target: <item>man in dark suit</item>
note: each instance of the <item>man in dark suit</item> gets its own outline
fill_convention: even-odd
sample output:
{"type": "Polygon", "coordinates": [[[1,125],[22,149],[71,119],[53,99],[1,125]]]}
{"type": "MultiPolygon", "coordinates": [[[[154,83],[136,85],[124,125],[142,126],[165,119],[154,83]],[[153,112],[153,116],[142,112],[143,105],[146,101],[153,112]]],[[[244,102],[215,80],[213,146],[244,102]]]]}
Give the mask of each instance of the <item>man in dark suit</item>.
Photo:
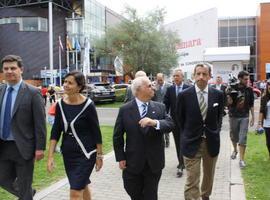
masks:
{"type": "Polygon", "coordinates": [[[187,178],[185,186],[185,200],[199,200],[201,195],[202,200],[209,200],[209,196],[211,195],[217,158],[219,153],[220,143],[220,133],[222,121],[223,107],[223,93],[211,87],[208,87],[208,81],[211,76],[211,69],[208,65],[202,64],[197,64],[194,69],[195,85],[185,90],[178,96],[177,103],[177,114],[182,133],[181,149],[184,156],[184,160],[187,173],[187,178]],[[203,176],[201,188],[201,193],[199,188],[200,178],[200,173],[201,159],[203,162],[203,176]]]}
{"type": "MultiPolygon", "coordinates": [[[[216,83],[211,86],[216,89],[221,91],[223,93],[224,97],[224,105],[226,105],[226,88],[227,88],[223,83],[222,77],[218,75],[216,78],[216,83]]],[[[224,116],[226,115],[225,106],[224,107],[223,116],[224,116]]]]}
{"type": "MultiPolygon", "coordinates": [[[[155,88],[156,86],[155,95],[155,101],[162,103],[164,102],[164,98],[167,90],[169,88],[171,84],[165,82],[164,78],[165,78],[163,73],[158,73],[156,76],[156,83],[155,88]]],[[[170,133],[164,133],[165,144],[165,148],[166,147],[168,148],[170,144],[170,133]]]]}
{"type": "Polygon", "coordinates": [[[173,73],[173,77],[174,85],[171,85],[167,90],[164,99],[164,103],[166,107],[167,112],[170,113],[170,114],[172,118],[175,123],[175,127],[172,132],[174,138],[177,156],[178,160],[177,171],[177,177],[182,177],[184,165],[183,158],[180,147],[180,139],[181,141],[180,132],[180,128],[178,127],[176,113],[176,102],[178,94],[182,91],[189,87],[188,85],[184,84],[183,80],[184,78],[183,73],[181,69],[175,69],[173,73]]]}
{"type": "Polygon", "coordinates": [[[41,160],[44,156],[44,151],[46,143],[46,129],[44,103],[42,96],[38,89],[29,85],[22,81],[22,75],[23,71],[22,60],[19,56],[9,55],[3,58],[1,62],[6,83],[0,86],[0,138],[0,186],[9,192],[19,197],[19,200],[33,200],[33,195],[32,184],[34,165],[34,160],[41,160]]]}
{"type": "Polygon", "coordinates": [[[150,81],[147,77],[140,77],[133,80],[132,86],[131,86],[135,99],[127,103],[120,108],[114,129],[113,143],[116,159],[119,164],[120,169],[123,170],[123,176],[124,188],[131,198],[133,200],[158,200],[158,185],[165,162],[165,158],[163,132],[170,132],[174,125],[173,122],[167,113],[164,105],[150,100],[155,95],[150,81]]]}

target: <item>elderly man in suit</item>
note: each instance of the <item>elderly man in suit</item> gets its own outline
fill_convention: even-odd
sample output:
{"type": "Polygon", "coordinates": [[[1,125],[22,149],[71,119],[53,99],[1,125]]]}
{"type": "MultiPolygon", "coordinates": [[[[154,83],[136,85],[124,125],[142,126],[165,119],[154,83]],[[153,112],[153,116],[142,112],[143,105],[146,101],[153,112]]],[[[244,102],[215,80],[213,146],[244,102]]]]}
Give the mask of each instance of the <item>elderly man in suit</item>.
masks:
{"type": "Polygon", "coordinates": [[[180,147],[180,143],[181,139],[180,135],[180,128],[178,127],[176,113],[177,113],[176,108],[176,103],[177,97],[181,91],[182,91],[189,87],[188,85],[184,84],[183,79],[185,78],[181,69],[175,69],[173,72],[173,78],[174,84],[169,87],[166,92],[164,99],[164,103],[166,107],[167,112],[170,113],[171,116],[175,124],[175,127],[172,132],[174,138],[177,156],[178,161],[177,170],[177,174],[176,172],[177,177],[182,177],[183,174],[184,164],[182,153],[180,147]]]}
{"type": "Polygon", "coordinates": [[[1,61],[6,84],[0,86],[0,158],[0,186],[9,192],[19,197],[19,200],[33,200],[33,195],[32,184],[34,165],[34,161],[42,159],[44,156],[44,151],[46,144],[46,129],[44,103],[42,96],[38,89],[25,83],[22,79],[23,68],[22,64],[22,60],[19,56],[9,55],[4,57],[1,61]]]}
{"type": "MultiPolygon", "coordinates": [[[[165,82],[164,78],[165,78],[163,73],[158,73],[156,76],[156,84],[155,97],[155,101],[157,101],[161,103],[163,103],[164,99],[164,97],[168,88],[172,84],[170,84],[166,82],[165,82]]],[[[170,144],[170,134],[168,133],[164,133],[165,144],[165,148],[166,147],[168,148],[170,144]]]]}
{"type": "Polygon", "coordinates": [[[199,200],[201,195],[202,200],[209,200],[209,196],[211,195],[217,158],[219,153],[220,145],[220,133],[222,121],[223,107],[223,93],[211,87],[208,87],[208,81],[211,76],[211,68],[205,64],[197,64],[194,69],[195,85],[182,92],[178,97],[177,106],[178,119],[182,132],[181,148],[184,156],[184,160],[187,173],[184,195],[186,200],[199,200]],[[203,175],[201,189],[201,193],[199,188],[200,178],[200,173],[201,161],[202,159],[203,175]]]}
{"type": "MultiPolygon", "coordinates": [[[[215,88],[216,88],[216,89],[221,91],[223,93],[224,97],[224,105],[226,105],[226,89],[227,89],[226,85],[223,84],[223,80],[221,76],[217,75],[219,76],[216,76],[216,83],[211,86],[215,88]]],[[[223,116],[224,116],[226,115],[225,106],[224,107],[223,116]]]]}
{"type": "Polygon", "coordinates": [[[123,176],[124,188],[131,198],[133,200],[158,200],[158,185],[165,162],[165,158],[163,132],[170,132],[174,125],[173,122],[167,113],[164,105],[158,102],[150,101],[154,94],[154,92],[150,80],[146,77],[139,77],[134,80],[131,87],[135,99],[127,103],[120,108],[114,129],[113,143],[116,159],[119,164],[120,169],[123,170],[123,176]]]}

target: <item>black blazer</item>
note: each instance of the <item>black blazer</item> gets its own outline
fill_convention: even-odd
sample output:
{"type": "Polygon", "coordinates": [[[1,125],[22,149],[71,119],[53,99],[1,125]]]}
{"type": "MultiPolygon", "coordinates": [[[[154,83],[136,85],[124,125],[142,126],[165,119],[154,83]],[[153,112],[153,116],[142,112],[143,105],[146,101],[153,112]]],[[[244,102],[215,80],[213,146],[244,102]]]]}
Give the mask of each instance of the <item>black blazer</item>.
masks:
{"type": "Polygon", "coordinates": [[[187,89],[178,95],[177,104],[177,117],[182,131],[181,148],[184,156],[189,157],[194,157],[198,150],[201,143],[203,133],[205,133],[207,146],[210,155],[213,157],[217,156],[219,154],[220,142],[220,135],[219,135],[221,128],[224,103],[223,98],[223,94],[222,92],[211,87],[208,87],[208,106],[207,115],[205,121],[203,121],[200,110],[196,93],[195,86],[194,86],[187,89]]]}
{"type": "Polygon", "coordinates": [[[174,125],[169,115],[166,114],[165,106],[158,102],[150,101],[148,107],[148,111],[146,117],[159,120],[160,124],[160,130],[156,130],[155,128],[151,127],[141,128],[138,123],[141,119],[139,111],[137,105],[135,98],[121,107],[118,114],[114,129],[113,142],[114,149],[116,158],[116,161],[126,160],[127,168],[124,170],[128,170],[130,172],[138,174],[142,171],[144,167],[146,162],[148,162],[152,172],[157,172],[164,168],[165,161],[164,150],[164,142],[163,133],[171,131],[174,125]],[[125,139],[124,134],[127,134],[125,139]]]}
{"type": "MultiPolygon", "coordinates": [[[[164,98],[164,102],[163,103],[165,104],[167,113],[171,113],[170,114],[173,120],[176,120],[176,100],[177,100],[175,84],[173,85],[169,86],[167,90],[164,98]]],[[[190,87],[189,85],[185,84],[183,84],[183,87],[181,92],[182,92],[189,87],[190,87]]]]}

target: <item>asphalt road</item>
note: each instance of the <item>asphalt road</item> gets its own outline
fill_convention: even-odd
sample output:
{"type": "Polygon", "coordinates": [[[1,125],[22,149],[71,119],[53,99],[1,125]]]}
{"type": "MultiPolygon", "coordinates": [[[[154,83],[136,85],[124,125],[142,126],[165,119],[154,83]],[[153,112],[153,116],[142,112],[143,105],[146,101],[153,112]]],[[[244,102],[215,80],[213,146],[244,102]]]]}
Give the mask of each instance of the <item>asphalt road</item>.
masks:
{"type": "Polygon", "coordinates": [[[101,126],[102,125],[107,125],[114,126],[118,112],[119,109],[117,108],[96,108],[97,110],[99,121],[101,126]]]}

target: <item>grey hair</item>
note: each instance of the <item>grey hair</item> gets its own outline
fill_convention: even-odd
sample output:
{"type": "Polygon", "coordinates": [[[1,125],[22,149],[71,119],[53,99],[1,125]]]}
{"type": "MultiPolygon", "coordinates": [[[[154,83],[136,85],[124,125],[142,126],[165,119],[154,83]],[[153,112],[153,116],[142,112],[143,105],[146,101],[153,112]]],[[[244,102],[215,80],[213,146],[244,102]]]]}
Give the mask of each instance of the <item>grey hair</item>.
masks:
{"type": "Polygon", "coordinates": [[[149,79],[147,76],[143,76],[141,77],[135,78],[132,83],[131,85],[131,89],[133,96],[136,96],[136,93],[141,86],[146,82],[150,80],[149,79]]]}
{"type": "Polygon", "coordinates": [[[180,72],[182,76],[184,76],[183,72],[181,68],[177,68],[173,70],[173,74],[177,73],[175,72],[180,72]]]}
{"type": "Polygon", "coordinates": [[[147,76],[145,72],[143,71],[137,71],[135,75],[135,78],[142,77],[146,77],[147,76]]]}

